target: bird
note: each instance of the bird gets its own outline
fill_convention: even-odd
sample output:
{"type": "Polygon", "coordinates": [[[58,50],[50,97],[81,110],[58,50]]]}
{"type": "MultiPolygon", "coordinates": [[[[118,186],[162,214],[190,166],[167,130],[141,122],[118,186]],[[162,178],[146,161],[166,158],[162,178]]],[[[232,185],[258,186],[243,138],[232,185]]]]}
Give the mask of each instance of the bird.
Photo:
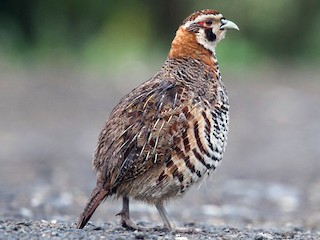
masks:
{"type": "Polygon", "coordinates": [[[97,177],[96,184],[86,205],[78,220],[76,228],[83,229],[99,205],[110,196],[122,199],[122,209],[119,214],[122,226],[131,230],[144,230],[144,227],[138,225],[130,219],[129,208],[129,200],[133,199],[156,206],[164,225],[164,230],[175,231],[174,226],[169,220],[164,204],[170,200],[183,196],[190,186],[195,185],[215,170],[221,161],[226,147],[229,121],[229,99],[220,72],[215,50],[218,42],[224,39],[227,30],[239,28],[235,23],[227,19],[217,10],[205,9],[193,13],[185,19],[179,27],[173,40],[166,61],[160,70],[151,78],[140,85],[124,96],[111,112],[99,136],[93,159],[93,167],[97,177]]]}

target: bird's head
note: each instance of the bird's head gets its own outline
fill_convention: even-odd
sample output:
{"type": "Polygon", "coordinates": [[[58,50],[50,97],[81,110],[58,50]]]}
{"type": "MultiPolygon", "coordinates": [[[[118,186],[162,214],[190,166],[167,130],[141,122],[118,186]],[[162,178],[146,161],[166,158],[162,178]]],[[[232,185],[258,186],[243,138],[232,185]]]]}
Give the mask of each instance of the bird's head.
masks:
{"type": "Polygon", "coordinates": [[[178,57],[182,55],[190,55],[194,57],[198,54],[202,54],[206,52],[213,53],[215,52],[215,48],[217,43],[224,38],[227,30],[232,29],[239,30],[238,26],[233,22],[224,18],[222,14],[214,10],[203,10],[195,12],[185,19],[182,24],[177,31],[170,50],[169,57],[178,57]]]}

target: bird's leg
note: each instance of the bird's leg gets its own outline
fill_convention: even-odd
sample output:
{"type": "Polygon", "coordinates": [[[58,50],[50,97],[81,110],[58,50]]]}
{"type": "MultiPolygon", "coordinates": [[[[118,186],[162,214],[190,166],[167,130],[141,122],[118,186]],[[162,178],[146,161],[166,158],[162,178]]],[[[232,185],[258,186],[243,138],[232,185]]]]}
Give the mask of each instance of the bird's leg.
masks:
{"type": "Polygon", "coordinates": [[[171,225],[169,220],[167,216],[168,215],[163,205],[163,203],[158,203],[157,202],[156,207],[164,223],[164,227],[169,231],[184,233],[193,233],[201,231],[200,229],[196,229],[184,227],[176,227],[171,225]]]}
{"type": "MultiPolygon", "coordinates": [[[[121,225],[126,228],[132,230],[146,231],[151,230],[157,230],[153,228],[148,228],[139,226],[133,222],[131,220],[129,214],[129,198],[127,197],[123,197],[123,206],[121,211],[117,215],[121,215],[121,225]]],[[[198,229],[187,228],[181,227],[172,227],[169,220],[167,216],[167,213],[164,207],[163,203],[158,203],[155,205],[164,223],[164,226],[166,230],[175,232],[192,233],[197,232],[200,230],[198,229]]]]}
{"type": "Polygon", "coordinates": [[[172,229],[171,225],[167,216],[167,213],[164,207],[162,201],[161,203],[157,203],[156,206],[157,209],[164,223],[164,227],[168,229],[170,232],[172,229]]]}
{"type": "MultiPolygon", "coordinates": [[[[154,228],[150,228],[138,226],[138,225],[131,221],[129,213],[129,198],[127,197],[123,197],[123,204],[121,212],[118,213],[117,216],[120,215],[121,217],[121,225],[126,228],[132,230],[138,230],[142,231],[155,230],[154,228]]],[[[162,219],[163,219],[165,228],[170,231],[172,230],[169,220],[168,220],[166,211],[164,208],[164,207],[162,203],[160,204],[156,204],[156,206],[159,212],[162,219]]]]}
{"type": "Polygon", "coordinates": [[[129,214],[129,198],[125,196],[124,198],[123,196],[123,204],[121,212],[118,213],[117,216],[120,215],[121,217],[121,223],[123,227],[133,230],[144,230],[144,228],[140,227],[136,224],[131,221],[129,214]]]}

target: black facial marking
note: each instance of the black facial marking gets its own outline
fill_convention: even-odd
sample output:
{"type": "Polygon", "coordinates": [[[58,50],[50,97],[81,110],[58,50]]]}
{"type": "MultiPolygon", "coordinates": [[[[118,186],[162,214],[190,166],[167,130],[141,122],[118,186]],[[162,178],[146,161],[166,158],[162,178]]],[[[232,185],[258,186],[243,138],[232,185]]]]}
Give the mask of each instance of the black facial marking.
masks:
{"type": "Polygon", "coordinates": [[[211,28],[207,28],[206,30],[205,28],[206,39],[207,37],[208,41],[215,41],[216,39],[216,35],[213,33],[211,28]]]}

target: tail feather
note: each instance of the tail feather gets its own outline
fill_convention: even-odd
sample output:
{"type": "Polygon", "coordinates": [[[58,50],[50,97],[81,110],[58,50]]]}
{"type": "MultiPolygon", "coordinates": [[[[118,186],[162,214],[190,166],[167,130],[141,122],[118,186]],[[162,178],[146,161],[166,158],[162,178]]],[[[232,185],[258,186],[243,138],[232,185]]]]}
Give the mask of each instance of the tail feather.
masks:
{"type": "Polygon", "coordinates": [[[100,204],[107,196],[109,192],[109,191],[105,189],[101,189],[100,185],[99,187],[98,185],[93,191],[91,195],[90,199],[87,204],[80,216],[76,227],[79,229],[82,229],[87,223],[90,219],[96,209],[100,204]]]}

